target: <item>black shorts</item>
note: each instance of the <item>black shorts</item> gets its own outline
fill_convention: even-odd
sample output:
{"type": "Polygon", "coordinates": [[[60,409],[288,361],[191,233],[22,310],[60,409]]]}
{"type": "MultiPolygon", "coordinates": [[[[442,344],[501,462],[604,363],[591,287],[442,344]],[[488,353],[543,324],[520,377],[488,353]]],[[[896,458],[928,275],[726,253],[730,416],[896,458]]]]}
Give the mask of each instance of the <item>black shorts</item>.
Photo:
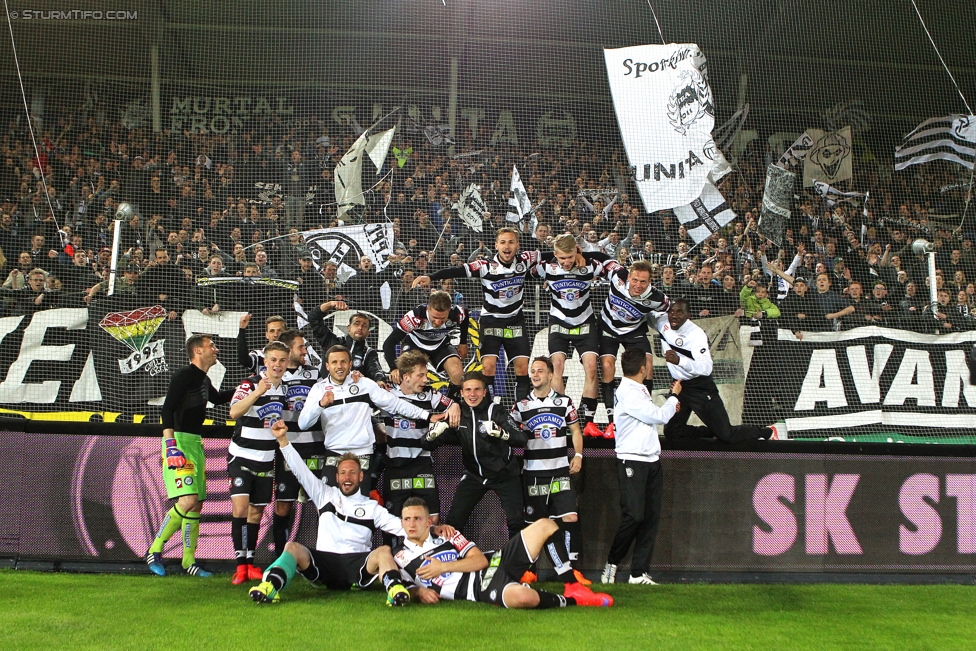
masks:
{"type": "Polygon", "coordinates": [[[231,497],[242,495],[248,495],[250,504],[256,506],[265,506],[270,503],[274,489],[274,471],[253,471],[246,466],[247,460],[235,457],[228,461],[228,476],[229,490],[231,497]]]}
{"type": "Polygon", "coordinates": [[[383,495],[385,502],[385,508],[392,514],[398,517],[401,513],[403,504],[409,497],[415,496],[424,499],[428,506],[431,515],[439,515],[439,497],[431,457],[420,457],[407,465],[396,467],[391,466],[388,462],[384,471],[385,478],[383,495]]]}
{"type": "Polygon", "coordinates": [[[585,324],[577,328],[570,329],[570,333],[575,330],[586,331],[575,334],[571,334],[564,331],[554,332],[551,326],[548,338],[548,345],[549,355],[552,356],[558,353],[563,353],[567,358],[571,357],[574,349],[578,352],[580,359],[585,353],[599,354],[600,346],[600,334],[596,324],[585,324]]]}
{"type": "Polygon", "coordinates": [[[335,590],[347,590],[354,586],[363,587],[368,586],[376,579],[376,575],[369,574],[366,570],[367,558],[371,552],[353,553],[342,554],[308,549],[311,559],[309,568],[302,571],[302,575],[311,582],[335,590]]]}
{"type": "Polygon", "coordinates": [[[599,348],[600,356],[604,356],[617,357],[620,346],[627,348],[636,348],[643,351],[648,354],[652,354],[652,348],[649,340],[646,331],[620,336],[605,330],[602,330],[599,348]]]}
{"type": "MultiPolygon", "coordinates": [[[[342,454],[329,450],[325,450],[325,464],[321,476],[333,487],[337,487],[337,470],[338,460],[342,454]]],[[[364,495],[368,496],[372,489],[370,468],[372,460],[372,455],[360,455],[359,457],[363,474],[363,479],[360,486],[360,493],[364,495]]]]}
{"type": "Polygon", "coordinates": [[[441,370],[445,362],[452,357],[458,358],[460,361],[460,356],[456,348],[446,339],[442,342],[433,350],[429,350],[419,346],[407,338],[401,345],[401,354],[409,350],[418,350],[422,352],[427,356],[430,363],[437,371],[441,370]]]}
{"type": "MultiPolygon", "coordinates": [[[[299,496],[305,494],[296,476],[289,470],[279,447],[275,455],[275,501],[292,502],[299,500],[299,496]]],[[[321,442],[311,444],[293,444],[306,463],[307,467],[318,477],[322,477],[325,460],[321,442]],[[320,451],[316,454],[310,454],[310,450],[298,446],[309,445],[314,446],[320,451]]]]}
{"type": "Polygon", "coordinates": [[[571,485],[570,477],[567,470],[566,475],[546,476],[537,476],[523,475],[523,481],[526,518],[527,523],[547,518],[556,519],[577,513],[577,503],[576,494],[571,485]]]}
{"type": "Polygon", "coordinates": [[[510,361],[520,357],[530,357],[531,344],[528,331],[522,318],[514,323],[507,325],[501,325],[483,320],[479,324],[480,345],[479,347],[482,357],[489,356],[498,356],[500,349],[504,347],[507,358],[510,361]]]}
{"type": "Polygon", "coordinates": [[[519,584],[522,576],[526,570],[530,569],[536,559],[531,558],[525,546],[521,531],[509,540],[501,550],[489,554],[489,566],[483,571],[481,591],[478,600],[483,602],[506,607],[503,600],[504,589],[511,584],[519,584]]]}

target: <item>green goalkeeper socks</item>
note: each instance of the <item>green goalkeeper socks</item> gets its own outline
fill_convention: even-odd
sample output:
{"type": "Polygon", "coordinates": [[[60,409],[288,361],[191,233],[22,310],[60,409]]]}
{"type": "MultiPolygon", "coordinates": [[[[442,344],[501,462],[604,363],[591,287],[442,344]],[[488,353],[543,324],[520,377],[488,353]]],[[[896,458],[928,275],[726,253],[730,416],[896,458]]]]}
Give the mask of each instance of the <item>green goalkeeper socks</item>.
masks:
{"type": "Polygon", "coordinates": [[[276,590],[282,590],[294,577],[297,570],[297,565],[294,556],[288,552],[283,552],[267,569],[265,575],[268,581],[272,583],[276,590]]]}
{"type": "Polygon", "coordinates": [[[184,514],[180,512],[175,504],[166,515],[154,541],[149,549],[149,552],[156,553],[161,553],[166,542],[172,537],[174,533],[180,529],[184,519],[184,514]]]}
{"type": "Polygon", "coordinates": [[[182,565],[185,570],[195,563],[195,553],[199,534],[200,516],[200,512],[191,512],[184,515],[183,532],[183,554],[182,565]]]}

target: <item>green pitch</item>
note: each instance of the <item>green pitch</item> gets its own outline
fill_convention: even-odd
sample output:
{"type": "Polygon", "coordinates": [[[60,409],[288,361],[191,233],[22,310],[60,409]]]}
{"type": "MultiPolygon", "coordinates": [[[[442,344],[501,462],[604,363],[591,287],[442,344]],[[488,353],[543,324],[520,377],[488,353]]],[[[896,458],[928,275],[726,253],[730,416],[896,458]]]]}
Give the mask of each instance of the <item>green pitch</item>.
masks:
{"type": "Polygon", "coordinates": [[[380,590],[341,593],[316,590],[300,579],[286,589],[279,604],[259,606],[248,600],[245,588],[231,586],[227,575],[212,578],[58,574],[0,570],[0,616],[6,649],[258,649],[331,648],[386,649],[452,648],[463,649],[673,649],[972,649],[976,643],[976,588],[965,586],[739,585],[664,585],[656,587],[612,586],[616,604],[610,609],[574,608],[558,611],[512,612],[480,604],[454,603],[389,609],[380,590]]]}

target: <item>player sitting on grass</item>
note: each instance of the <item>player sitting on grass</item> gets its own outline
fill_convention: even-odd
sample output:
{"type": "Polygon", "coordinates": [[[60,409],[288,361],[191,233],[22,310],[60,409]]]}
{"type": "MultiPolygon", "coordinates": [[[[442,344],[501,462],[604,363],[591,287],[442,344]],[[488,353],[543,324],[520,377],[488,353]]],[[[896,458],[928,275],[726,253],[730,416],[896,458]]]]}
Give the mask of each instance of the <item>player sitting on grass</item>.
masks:
{"type": "MultiPolygon", "coordinates": [[[[288,440],[286,422],[279,420],[271,427],[285,461],[319,512],[318,535],[314,551],[294,541],[287,542],[283,552],[265,571],[262,583],[248,591],[250,598],[257,603],[273,603],[279,600],[279,593],[298,572],[311,582],[338,590],[345,590],[354,585],[365,589],[380,575],[387,592],[387,605],[404,606],[411,597],[402,582],[388,545],[371,550],[373,529],[379,529],[395,536],[403,536],[404,532],[399,521],[375,501],[361,494],[359,489],[363,476],[359,458],[353,453],[342,454],[337,465],[336,488],[315,476],[288,440]]],[[[437,528],[440,535],[454,535],[455,529],[442,526],[437,528]]]]}
{"type": "Polygon", "coordinates": [[[595,593],[579,583],[567,584],[564,596],[519,584],[519,578],[538,558],[544,545],[558,529],[558,525],[548,518],[537,520],[510,539],[501,550],[487,556],[459,532],[438,534],[430,529],[430,510],[422,498],[412,496],[403,505],[401,520],[406,536],[404,542],[394,551],[394,559],[410,589],[410,594],[422,603],[436,605],[441,599],[476,601],[503,606],[507,608],[538,609],[558,608],[570,606],[612,606],[613,598],[606,593],[595,593]]]}

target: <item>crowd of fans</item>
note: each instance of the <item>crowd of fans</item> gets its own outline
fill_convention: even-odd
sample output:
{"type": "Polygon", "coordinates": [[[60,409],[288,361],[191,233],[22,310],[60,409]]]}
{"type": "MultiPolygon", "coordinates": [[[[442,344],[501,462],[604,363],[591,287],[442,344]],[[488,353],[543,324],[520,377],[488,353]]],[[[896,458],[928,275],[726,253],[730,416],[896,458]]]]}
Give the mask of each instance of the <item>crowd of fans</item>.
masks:
{"type": "MultiPolygon", "coordinates": [[[[83,307],[106,299],[115,214],[121,201],[137,207],[121,226],[116,294],[165,307],[173,320],[192,307],[209,313],[250,307],[254,297],[199,285],[202,277],[254,277],[297,281],[296,302],[313,305],[337,298],[392,319],[424,301],[429,288],[412,288],[414,278],[438,269],[493,255],[493,233],[505,223],[512,166],[517,165],[535,210],[532,226],[524,225],[523,248],[549,250],[555,234],[575,233],[583,251],[602,251],[625,264],[642,259],[651,262],[655,284],[669,294],[688,297],[698,317],[736,315],[747,321],[773,320],[797,333],[875,325],[927,332],[952,332],[976,327],[976,257],[972,234],[960,226],[968,189],[957,181],[958,167],[939,162],[884,176],[878,163],[858,163],[852,188],[870,191],[870,202],[831,204],[808,192],[800,193],[780,247],[759,234],[758,219],[770,151],[748,146],[720,187],[739,218],[697,246],[670,210],[645,215],[616,137],[535,151],[513,146],[489,147],[487,133],[461,133],[453,151],[426,141],[423,132],[398,134],[396,146],[408,156],[390,160],[377,185],[365,192],[366,205],[341,216],[344,223],[392,221],[396,242],[386,270],[376,273],[368,256],[355,265],[318,264],[301,235],[304,230],[338,225],[333,186],[333,170],[357,134],[319,118],[285,123],[276,117],[251,131],[233,136],[129,130],[118,124],[66,118],[35,132],[39,154],[22,123],[11,122],[3,136],[0,177],[0,275],[3,279],[3,316],[57,307],[83,307]],[[479,233],[464,223],[453,206],[470,183],[477,183],[488,210],[479,233]],[[937,259],[938,305],[929,305],[927,261],[910,247],[918,237],[932,241],[937,259]],[[391,290],[386,310],[380,307],[380,288],[387,282],[391,290]]],[[[477,286],[449,280],[441,287],[475,310],[481,299],[477,286]]]]}

